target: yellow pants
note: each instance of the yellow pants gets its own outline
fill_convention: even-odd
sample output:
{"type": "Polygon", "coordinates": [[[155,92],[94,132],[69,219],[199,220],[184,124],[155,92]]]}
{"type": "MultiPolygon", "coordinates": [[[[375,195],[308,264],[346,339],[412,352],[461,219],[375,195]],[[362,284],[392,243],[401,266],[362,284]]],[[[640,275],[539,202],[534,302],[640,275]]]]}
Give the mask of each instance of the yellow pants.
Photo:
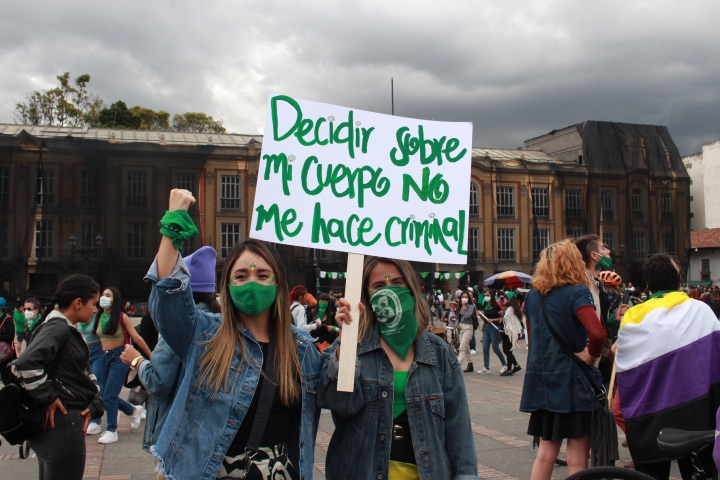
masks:
{"type": "Polygon", "coordinates": [[[390,460],[389,465],[388,480],[420,480],[417,467],[416,465],[400,462],[390,460]]]}

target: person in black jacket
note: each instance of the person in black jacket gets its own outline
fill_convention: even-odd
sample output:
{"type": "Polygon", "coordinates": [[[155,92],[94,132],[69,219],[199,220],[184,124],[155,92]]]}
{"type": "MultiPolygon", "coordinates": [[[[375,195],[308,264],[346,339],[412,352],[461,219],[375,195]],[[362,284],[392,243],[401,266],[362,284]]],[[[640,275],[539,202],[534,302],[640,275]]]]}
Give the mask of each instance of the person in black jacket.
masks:
{"type": "Polygon", "coordinates": [[[32,343],[25,349],[15,365],[16,374],[21,380],[22,385],[38,405],[45,405],[45,430],[29,440],[30,447],[35,451],[39,465],[39,476],[41,480],[50,478],[79,479],[83,477],[86,455],[85,436],[90,419],[103,416],[103,401],[96,383],[88,372],[92,372],[89,363],[89,350],[82,335],[76,328],[77,322],[89,323],[95,311],[100,291],[99,287],[90,277],[75,274],[65,278],[58,287],[53,302],[60,309],[52,311],[34,333],[32,343]],[[49,372],[54,372],[53,378],[49,378],[49,372]]]}
{"type": "MultiPolygon", "coordinates": [[[[11,314],[7,312],[6,302],[4,298],[0,296],[0,342],[7,344],[6,349],[12,349],[15,339],[15,328],[13,318],[11,314]]],[[[7,364],[15,358],[15,353],[13,350],[10,356],[0,364],[0,378],[3,384],[6,384],[12,380],[12,376],[7,369],[7,364]]]]}

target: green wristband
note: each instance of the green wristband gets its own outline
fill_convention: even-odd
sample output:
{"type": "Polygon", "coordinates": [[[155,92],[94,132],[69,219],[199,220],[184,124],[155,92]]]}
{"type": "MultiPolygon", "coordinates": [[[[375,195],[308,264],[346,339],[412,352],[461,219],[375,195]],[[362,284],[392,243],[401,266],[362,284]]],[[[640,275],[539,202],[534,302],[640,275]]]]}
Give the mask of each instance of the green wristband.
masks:
{"type": "Polygon", "coordinates": [[[200,234],[193,221],[187,212],[183,210],[177,210],[175,211],[167,211],[159,223],[161,234],[172,239],[173,246],[182,252],[182,245],[187,239],[200,234]]]}

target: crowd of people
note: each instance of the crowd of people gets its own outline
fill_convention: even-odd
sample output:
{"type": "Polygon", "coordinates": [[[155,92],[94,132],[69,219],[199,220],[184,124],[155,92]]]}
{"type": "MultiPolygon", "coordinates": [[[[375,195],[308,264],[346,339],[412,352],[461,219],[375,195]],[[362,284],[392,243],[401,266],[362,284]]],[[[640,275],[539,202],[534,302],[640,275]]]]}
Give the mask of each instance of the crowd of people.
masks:
{"type": "MultiPolygon", "coordinates": [[[[320,409],[330,410],[335,427],[328,447],[324,473],[328,479],[479,479],[464,373],[490,374],[491,349],[502,365],[499,375],[506,377],[525,369],[520,411],[529,414],[527,431],[538,450],[530,479],[549,479],[563,441],[567,441],[567,463],[571,475],[592,465],[608,465],[617,457],[615,424],[625,431],[635,469],[658,479],[668,479],[671,460],[652,443],[662,428],[676,426],[698,429],[714,428],[720,393],[715,368],[697,365],[704,349],[720,354],[720,323],[717,319],[718,289],[681,290],[679,263],[669,254],[656,254],[646,260],[643,269],[647,289],[639,290],[613,272],[611,254],[595,234],[556,242],[543,251],[533,273],[531,289],[458,288],[454,293],[425,288],[408,261],[368,256],[363,266],[361,302],[353,306],[338,292],[312,294],[303,284],[289,288],[286,270],[274,248],[250,238],[229,251],[216,285],[216,251],[208,246],[184,257],[178,248],[196,229],[186,211],[195,201],[188,190],[172,190],[168,212],[161,223],[163,238],[157,255],[145,278],[153,288],[138,328],[129,320],[129,305],[116,288],[101,287],[85,275],[72,275],[62,280],[46,310],[34,297],[15,305],[13,312],[0,300],[0,369],[5,384],[18,383],[44,411],[45,427],[28,440],[39,462],[39,478],[83,478],[86,435],[98,435],[99,444],[118,440],[117,425],[120,412],[130,417],[133,430],[145,419],[142,448],[156,457],[157,478],[222,479],[312,478],[320,409]],[[343,326],[357,322],[358,342],[352,393],[337,389],[343,326]],[[483,366],[475,371],[476,334],[482,344],[483,366]],[[523,337],[528,357],[522,367],[515,353],[523,337]],[[123,385],[132,388],[134,403],[120,397],[123,385]],[[457,355],[449,343],[459,336],[457,355]]],[[[691,463],[680,460],[683,479],[692,474],[691,463]]],[[[709,449],[699,459],[711,469],[709,449]]]]}

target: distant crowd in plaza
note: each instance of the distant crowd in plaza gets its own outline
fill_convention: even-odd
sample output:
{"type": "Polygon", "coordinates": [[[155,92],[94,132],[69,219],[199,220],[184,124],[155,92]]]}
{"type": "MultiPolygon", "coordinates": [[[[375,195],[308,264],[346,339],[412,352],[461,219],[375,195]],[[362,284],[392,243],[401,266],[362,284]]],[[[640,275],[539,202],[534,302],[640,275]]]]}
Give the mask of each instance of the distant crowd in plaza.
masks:
{"type": "Polygon", "coordinates": [[[365,257],[360,304],[351,305],[340,292],[312,294],[303,284],[290,288],[283,261],[269,244],[249,238],[229,251],[216,282],[217,252],[206,246],[185,257],[178,248],[197,231],[186,210],[196,202],[188,190],[172,190],[168,210],[161,223],[162,243],[145,279],[153,286],[149,302],[137,328],[129,317],[136,312],[113,286],[101,286],[85,275],[71,275],[61,281],[49,305],[32,298],[11,305],[0,299],[0,370],[5,387],[0,392],[0,433],[9,441],[27,441],[37,456],[40,478],[82,479],[86,460],[86,435],[95,435],[101,444],[117,443],[119,415],[129,416],[132,430],[144,425],[142,448],[154,456],[158,478],[195,479],[312,479],[320,409],[330,410],[335,427],[324,464],[327,479],[479,479],[464,373],[509,377],[524,370],[524,384],[519,410],[529,415],[527,431],[538,451],[529,479],[550,479],[564,441],[570,475],[594,465],[611,465],[618,457],[618,427],[624,432],[635,470],[656,479],[669,479],[671,460],[678,459],[683,479],[690,479],[698,467],[713,471],[712,445],[700,451],[695,464],[686,456],[670,454],[657,445],[662,429],[711,430],[720,404],[720,290],[703,286],[683,290],[678,260],[671,254],[650,255],[643,264],[644,289],[636,288],[613,271],[610,251],[595,234],[559,241],[542,251],[529,285],[499,289],[468,285],[445,293],[424,284],[407,260],[365,257]],[[343,327],[356,322],[359,331],[352,392],[338,386],[343,327]],[[12,408],[38,410],[40,418],[12,416],[12,408]],[[477,340],[482,343],[482,365],[474,366],[477,340]],[[503,368],[491,373],[491,349],[503,368]],[[130,389],[130,398],[120,396],[124,386],[130,389]]]}

